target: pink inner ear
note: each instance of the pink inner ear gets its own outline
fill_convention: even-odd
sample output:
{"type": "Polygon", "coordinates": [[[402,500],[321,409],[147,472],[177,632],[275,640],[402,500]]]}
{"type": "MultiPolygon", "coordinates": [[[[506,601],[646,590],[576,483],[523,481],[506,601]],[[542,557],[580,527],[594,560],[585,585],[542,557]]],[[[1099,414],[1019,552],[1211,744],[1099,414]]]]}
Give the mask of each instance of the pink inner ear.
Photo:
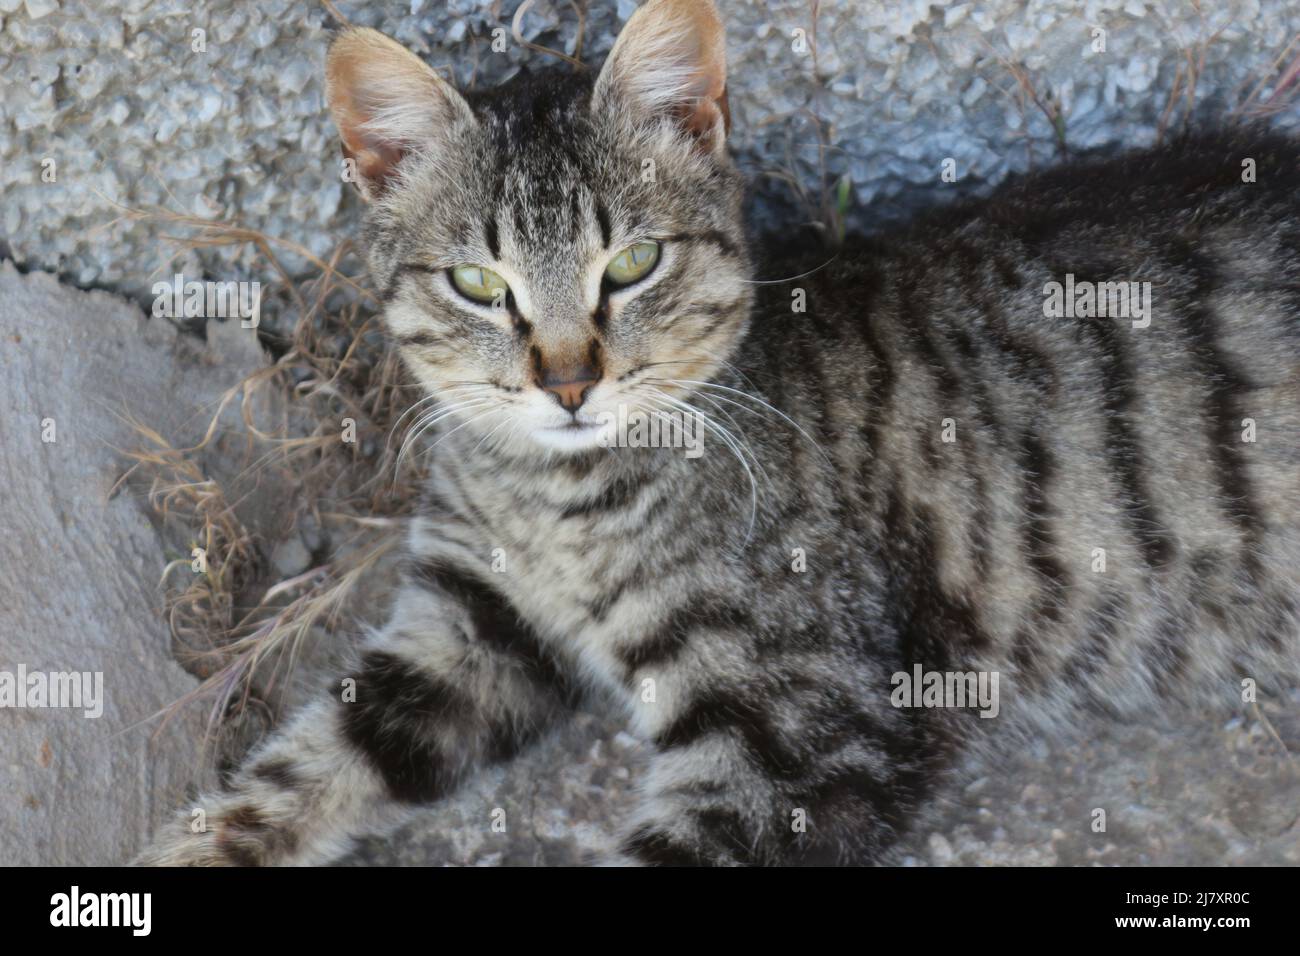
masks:
{"type": "Polygon", "coordinates": [[[361,175],[375,183],[378,187],[382,188],[403,156],[405,152],[397,147],[389,146],[378,146],[363,151],[358,158],[358,170],[361,175]]]}
{"type": "Polygon", "coordinates": [[[383,191],[397,165],[405,154],[405,150],[389,145],[377,145],[364,147],[357,150],[351,149],[345,141],[341,145],[343,156],[355,161],[358,180],[355,184],[366,196],[375,195],[383,191]],[[369,190],[366,184],[372,184],[369,190]]]}
{"type": "Polygon", "coordinates": [[[681,126],[694,137],[702,140],[714,132],[719,116],[723,121],[723,135],[730,133],[730,118],[725,89],[717,100],[701,98],[692,103],[684,104],[675,109],[674,117],[681,126]]]}

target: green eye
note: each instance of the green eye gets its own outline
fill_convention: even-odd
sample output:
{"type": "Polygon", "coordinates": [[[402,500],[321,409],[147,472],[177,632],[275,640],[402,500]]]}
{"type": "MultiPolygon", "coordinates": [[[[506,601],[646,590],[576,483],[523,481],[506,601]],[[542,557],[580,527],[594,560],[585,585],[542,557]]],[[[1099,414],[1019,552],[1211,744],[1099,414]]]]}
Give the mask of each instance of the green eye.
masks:
{"type": "Polygon", "coordinates": [[[480,303],[504,307],[509,288],[505,280],[495,272],[479,265],[465,265],[452,268],[451,273],[452,283],[460,293],[472,300],[480,303]]]}
{"type": "Polygon", "coordinates": [[[608,265],[605,272],[606,277],[616,285],[628,285],[646,276],[653,269],[659,257],[660,247],[657,241],[645,241],[630,246],[620,252],[608,265]]]}

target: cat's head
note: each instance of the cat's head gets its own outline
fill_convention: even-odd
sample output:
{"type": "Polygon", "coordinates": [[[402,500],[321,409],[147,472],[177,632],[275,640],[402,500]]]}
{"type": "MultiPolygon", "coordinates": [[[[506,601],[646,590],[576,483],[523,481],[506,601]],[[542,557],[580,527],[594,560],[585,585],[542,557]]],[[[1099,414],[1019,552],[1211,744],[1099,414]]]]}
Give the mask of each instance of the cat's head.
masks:
{"type": "Polygon", "coordinates": [[[383,293],[386,323],[416,378],[472,431],[521,448],[588,449],[608,440],[611,414],[667,410],[718,371],[744,331],[752,296],[741,212],[743,181],[726,154],[725,52],[722,25],[711,0],[650,0],[630,18],[601,70],[594,76],[561,71],[523,75],[492,91],[460,93],[401,45],[373,30],[348,29],[330,47],[327,66],[328,102],[368,207],[366,231],[371,272],[383,293]]]}

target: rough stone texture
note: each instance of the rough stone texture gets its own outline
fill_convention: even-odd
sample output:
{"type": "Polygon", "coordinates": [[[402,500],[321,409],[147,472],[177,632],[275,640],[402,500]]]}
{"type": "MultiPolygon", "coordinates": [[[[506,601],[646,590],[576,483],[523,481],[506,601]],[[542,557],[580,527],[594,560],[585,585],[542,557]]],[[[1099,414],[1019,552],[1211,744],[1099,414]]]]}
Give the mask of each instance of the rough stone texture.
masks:
{"type": "Polygon", "coordinates": [[[1239,717],[1193,711],[1173,717],[1160,713],[1137,723],[1118,723],[1102,718],[1084,718],[1070,738],[1033,741],[972,760],[955,775],[948,800],[920,823],[894,861],[907,865],[1246,865],[1300,865],[1300,759],[1292,755],[1300,750],[1300,694],[1293,692],[1273,698],[1261,695],[1263,713],[1292,752],[1288,754],[1248,707],[1239,717]],[[1105,811],[1105,832],[1092,830],[1097,808],[1105,811]]]}
{"type": "MultiPolygon", "coordinates": [[[[1247,709],[1245,716],[1193,713],[1131,725],[1087,717],[1068,739],[1033,741],[1025,747],[1006,739],[954,771],[946,797],[924,816],[887,862],[892,865],[1125,865],[1300,865],[1300,765],[1247,709]],[[1106,810],[1105,832],[1092,831],[1096,808],[1106,810]]],[[[590,861],[615,844],[619,821],[631,811],[649,748],[611,722],[583,713],[576,723],[511,767],[494,769],[389,840],[370,840],[346,861],[351,864],[411,865],[572,865],[590,861]],[[492,829],[496,810],[504,811],[505,832],[492,829]]],[[[1300,750],[1300,692],[1272,699],[1261,697],[1263,712],[1293,753],[1300,750]]]]}
{"type": "Polygon", "coordinates": [[[203,777],[201,715],[191,708],[152,737],[157,722],[137,726],[196,685],[172,658],[168,628],[160,616],[157,583],[167,558],[159,535],[131,494],[107,497],[123,467],[115,449],[136,446],[122,413],[135,414],[177,441],[195,439],[194,426],[207,422],[207,407],[225,387],[263,361],[259,346],[236,325],[213,331],[214,346],[206,347],[118,298],[63,287],[47,274],[22,275],[8,262],[0,265],[0,405],[5,409],[0,470],[5,503],[0,523],[0,671],[103,672],[104,715],[87,719],[81,710],[0,708],[0,864],[121,864],[137,851],[163,810],[178,803],[186,786],[203,777]],[[53,419],[55,442],[42,442],[44,419],[53,419]]]}
{"type": "MultiPolygon", "coordinates": [[[[734,147],[762,195],[760,222],[815,218],[825,156],[827,182],[846,172],[857,186],[856,222],[869,227],[902,214],[921,197],[950,196],[1052,157],[1058,132],[1036,106],[1022,102],[1008,63],[1021,63],[1044,102],[1050,96],[1064,111],[1064,141],[1074,148],[1147,143],[1154,137],[1179,65],[1203,59],[1196,103],[1205,115],[1224,115],[1264,78],[1300,26],[1300,5],[1291,0],[1009,0],[940,4],[925,0],[839,0],[820,3],[813,46],[795,35],[814,30],[811,0],[718,0],[727,23],[734,147]],[[770,172],[790,174],[812,195],[812,203],[797,202],[770,172]],[[940,183],[941,162],[955,159],[958,184],[940,183]],[[812,113],[823,118],[829,150],[822,154],[812,113]],[[1106,30],[1106,53],[1092,52],[1094,27],[1106,30]]],[[[146,294],[154,267],[166,259],[151,225],[103,227],[119,213],[112,201],[236,221],[324,253],[352,229],[356,200],[340,180],[337,144],[322,104],[321,66],[330,17],[316,0],[0,0],[0,248],[28,267],[56,271],[72,282],[146,294]],[[41,180],[45,159],[55,160],[56,183],[41,180]],[[193,30],[205,30],[199,53],[193,30]]],[[[337,0],[342,15],[393,34],[465,85],[493,83],[527,64],[554,62],[509,38],[517,0],[421,0],[382,4],[337,0]],[[490,49],[495,29],[505,29],[505,52],[490,49]]],[[[522,36],[539,44],[573,51],[577,23],[569,2],[538,0],[522,20],[522,36]]],[[[598,64],[636,3],[632,0],[589,0],[583,59],[598,64]]],[[[215,279],[269,280],[265,266],[241,248],[183,257],[178,262],[194,278],[206,267],[215,279]]],[[[1294,127],[1300,120],[1294,108],[1278,120],[1294,127]]]]}

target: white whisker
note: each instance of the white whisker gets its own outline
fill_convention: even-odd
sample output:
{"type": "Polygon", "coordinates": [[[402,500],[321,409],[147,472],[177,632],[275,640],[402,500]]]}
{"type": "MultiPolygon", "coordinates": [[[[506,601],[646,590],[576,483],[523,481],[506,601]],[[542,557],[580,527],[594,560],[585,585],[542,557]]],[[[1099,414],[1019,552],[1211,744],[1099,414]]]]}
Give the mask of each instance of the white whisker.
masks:
{"type": "Polygon", "coordinates": [[[395,468],[399,469],[409,447],[416,442],[423,433],[443,420],[461,411],[476,409],[485,405],[492,404],[492,400],[487,398],[476,398],[449,405],[439,405],[433,412],[422,418],[414,425],[404,441],[397,458],[395,468]]]}
{"type": "Polygon", "coordinates": [[[449,431],[436,441],[427,449],[422,454],[427,454],[431,452],[441,443],[461,429],[489,415],[502,410],[501,404],[493,404],[493,406],[469,418],[449,431]]]}
{"type": "MultiPolygon", "coordinates": [[[[766,473],[758,459],[747,443],[742,443],[723,426],[715,421],[705,412],[652,386],[648,386],[652,391],[649,398],[670,403],[671,407],[686,411],[698,417],[699,421],[714,434],[722,440],[745,471],[751,487],[751,517],[742,549],[751,540],[757,517],[758,493],[758,483],[753,470],[745,457],[747,453],[767,479],[766,473]]],[[[657,405],[651,410],[651,414],[667,422],[670,427],[681,427],[657,405]]]]}
{"type": "MultiPolygon", "coordinates": [[[[735,394],[754,402],[778,415],[819,451],[828,463],[834,464],[833,460],[817,440],[788,415],[758,396],[752,395],[742,390],[709,382],[686,380],[662,379],[662,381],[678,385],[689,385],[704,388],[711,388],[735,394]]],[[[752,413],[757,414],[754,410],[738,402],[723,398],[731,403],[752,413]]]]}

